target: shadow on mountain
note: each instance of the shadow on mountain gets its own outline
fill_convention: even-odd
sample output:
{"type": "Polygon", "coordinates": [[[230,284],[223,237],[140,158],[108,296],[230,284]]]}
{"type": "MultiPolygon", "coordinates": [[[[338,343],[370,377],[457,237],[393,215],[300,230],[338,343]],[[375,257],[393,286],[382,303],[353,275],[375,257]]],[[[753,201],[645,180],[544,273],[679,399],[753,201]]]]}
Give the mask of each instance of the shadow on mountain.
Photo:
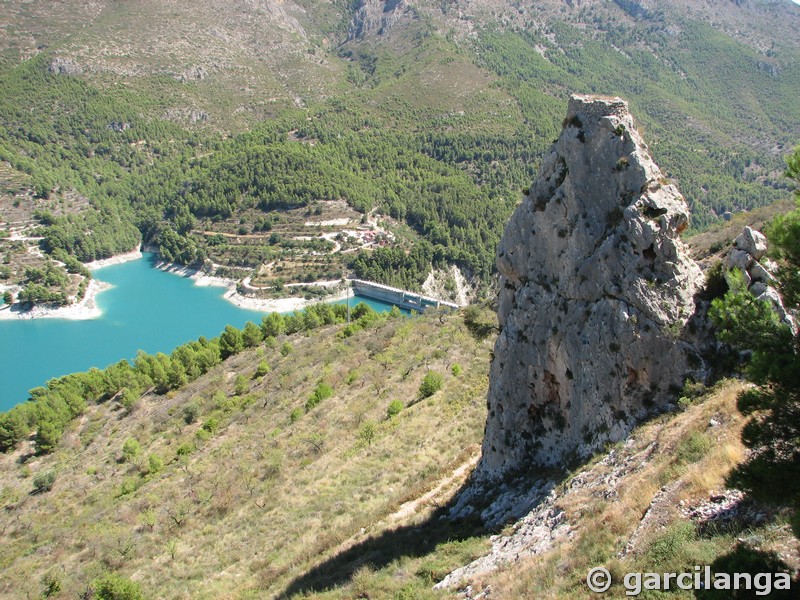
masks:
{"type": "MultiPolygon", "coordinates": [[[[478,517],[453,520],[445,518],[464,488],[462,488],[448,504],[438,509],[426,521],[414,525],[402,526],[386,531],[362,541],[315,566],[289,584],[283,591],[280,597],[284,598],[305,593],[320,592],[348,584],[357,570],[366,565],[374,569],[380,569],[404,557],[419,558],[434,551],[439,544],[462,540],[490,533],[478,517]]],[[[438,573],[431,573],[433,579],[437,579],[438,573]]],[[[447,573],[441,573],[442,578],[447,573]]]]}
{"type": "Polygon", "coordinates": [[[792,600],[797,598],[797,587],[800,582],[800,575],[791,582],[789,574],[790,568],[775,551],[766,551],[748,547],[740,542],[734,549],[716,559],[710,566],[710,571],[717,582],[705,589],[697,590],[695,596],[698,600],[748,600],[765,597],[776,600],[792,600]],[[719,574],[726,574],[732,583],[726,586],[724,577],[719,574]],[[734,588],[734,582],[739,581],[734,588]]]}
{"type": "MultiPolygon", "coordinates": [[[[437,510],[423,522],[388,530],[364,540],[318,564],[290,583],[279,597],[284,598],[300,594],[321,592],[348,584],[359,569],[365,566],[379,570],[402,558],[421,558],[435,551],[439,545],[497,533],[505,524],[516,521],[537,507],[564,477],[564,472],[539,470],[535,473],[528,472],[507,477],[504,481],[490,487],[475,486],[470,479],[453,495],[448,503],[437,510]],[[473,510],[467,518],[453,519],[446,517],[461,498],[473,510]],[[495,525],[487,527],[480,516],[483,511],[495,525]]],[[[421,574],[431,579],[431,585],[443,579],[452,569],[443,564],[421,574]]]]}

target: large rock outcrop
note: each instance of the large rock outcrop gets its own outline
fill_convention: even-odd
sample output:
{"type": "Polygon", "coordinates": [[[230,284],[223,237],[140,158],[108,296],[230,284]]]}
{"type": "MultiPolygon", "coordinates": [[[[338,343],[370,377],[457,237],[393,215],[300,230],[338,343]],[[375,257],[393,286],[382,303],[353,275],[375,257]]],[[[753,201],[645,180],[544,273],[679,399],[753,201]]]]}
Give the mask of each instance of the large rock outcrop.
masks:
{"type": "Polygon", "coordinates": [[[703,378],[703,360],[691,341],[696,295],[704,282],[700,269],[688,256],[679,235],[688,225],[688,206],[674,185],[668,183],[650,156],[625,102],[619,98],[572,96],[561,135],[543,161],[537,180],[508,224],[498,250],[500,331],[491,368],[487,421],[481,461],[476,471],[477,480],[491,481],[507,473],[535,467],[559,466],[587,456],[606,442],[622,439],[637,421],[667,407],[688,377],[703,378]]]}
{"type": "Polygon", "coordinates": [[[777,265],[767,257],[767,241],[765,236],[760,232],[746,226],[734,242],[734,246],[727,256],[726,267],[730,270],[738,270],[748,291],[759,300],[770,302],[783,323],[789,326],[793,332],[797,332],[796,325],[792,317],[785,308],[781,297],[775,286],[777,265]]]}
{"type": "Polygon", "coordinates": [[[409,12],[410,8],[405,0],[358,0],[354,15],[348,28],[348,40],[360,39],[370,34],[382,35],[392,28],[396,22],[409,12]]]}

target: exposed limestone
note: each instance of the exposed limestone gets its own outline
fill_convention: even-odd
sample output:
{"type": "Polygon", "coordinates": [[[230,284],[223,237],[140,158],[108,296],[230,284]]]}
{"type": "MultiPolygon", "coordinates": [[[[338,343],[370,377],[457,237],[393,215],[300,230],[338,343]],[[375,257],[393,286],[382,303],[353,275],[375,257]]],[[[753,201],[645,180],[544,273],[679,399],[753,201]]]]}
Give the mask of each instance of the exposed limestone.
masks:
{"type": "Polygon", "coordinates": [[[410,10],[405,0],[387,0],[383,1],[371,0],[359,0],[352,20],[348,29],[348,40],[362,38],[369,34],[375,33],[381,35],[386,32],[404,15],[410,10]]]}
{"type": "Polygon", "coordinates": [[[421,288],[423,294],[432,297],[445,299],[464,307],[477,297],[477,283],[469,281],[459,267],[455,265],[450,265],[445,268],[431,270],[421,288]]]}
{"type": "Polygon", "coordinates": [[[735,240],[734,247],[730,252],[727,259],[727,267],[739,270],[748,289],[757,299],[770,302],[783,322],[796,332],[796,325],[792,317],[785,308],[780,295],[774,285],[776,281],[774,273],[778,267],[766,257],[768,247],[766,237],[761,233],[746,226],[741,233],[735,240]]]}
{"type": "Polygon", "coordinates": [[[756,260],[760,260],[767,253],[767,241],[765,236],[761,233],[746,226],[741,234],[735,239],[735,247],[746,252],[756,260]]]}
{"type": "Polygon", "coordinates": [[[76,76],[83,74],[83,68],[71,59],[61,57],[57,57],[52,60],[48,66],[48,70],[51,74],[76,76]]]}
{"type": "Polygon", "coordinates": [[[640,419],[667,408],[687,377],[704,378],[704,366],[687,325],[696,311],[695,296],[704,281],[699,268],[689,257],[678,235],[688,226],[688,207],[676,187],[667,182],[650,156],[624,101],[616,97],[572,96],[561,135],[543,161],[538,179],[508,224],[498,250],[499,290],[498,315],[501,328],[491,369],[486,432],[476,482],[494,480],[509,472],[537,467],[560,466],[591,454],[606,442],[622,439],[640,419]]]}
{"type": "Polygon", "coordinates": [[[493,536],[491,550],[485,555],[453,571],[435,585],[435,589],[455,588],[465,581],[473,581],[478,577],[510,563],[547,552],[569,538],[579,527],[579,523],[569,519],[563,508],[565,504],[575,503],[575,497],[600,498],[612,502],[619,498],[619,492],[631,478],[650,466],[659,449],[657,442],[629,438],[622,447],[613,449],[600,460],[577,473],[566,485],[558,485],[556,481],[544,479],[528,481],[527,489],[520,496],[514,511],[503,514],[496,511],[498,503],[510,506],[507,500],[500,499],[481,512],[481,517],[488,526],[495,528],[514,520],[515,524],[510,532],[493,536]]]}

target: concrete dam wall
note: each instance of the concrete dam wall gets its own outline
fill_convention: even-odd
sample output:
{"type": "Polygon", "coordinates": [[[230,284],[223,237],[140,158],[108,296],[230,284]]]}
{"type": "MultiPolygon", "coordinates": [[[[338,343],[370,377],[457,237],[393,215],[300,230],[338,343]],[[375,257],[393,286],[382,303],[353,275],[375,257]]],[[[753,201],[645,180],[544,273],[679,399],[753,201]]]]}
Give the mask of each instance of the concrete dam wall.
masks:
{"type": "Polygon", "coordinates": [[[384,302],[395,304],[400,307],[406,309],[421,312],[428,308],[433,308],[446,307],[454,309],[460,308],[457,304],[432,298],[413,292],[358,279],[349,281],[356,294],[384,302]]]}

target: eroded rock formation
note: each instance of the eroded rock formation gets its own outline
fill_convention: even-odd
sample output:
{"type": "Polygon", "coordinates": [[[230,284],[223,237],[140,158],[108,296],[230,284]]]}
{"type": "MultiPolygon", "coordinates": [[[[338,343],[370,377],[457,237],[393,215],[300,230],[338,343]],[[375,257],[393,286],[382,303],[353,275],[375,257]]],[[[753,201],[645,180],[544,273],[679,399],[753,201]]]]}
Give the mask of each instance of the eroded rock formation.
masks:
{"type": "Polygon", "coordinates": [[[781,297],[775,286],[776,282],[775,274],[777,270],[777,265],[767,257],[767,239],[761,232],[746,226],[734,242],[734,246],[728,255],[726,266],[730,269],[735,269],[739,271],[749,292],[759,300],[764,301],[769,301],[778,315],[792,330],[796,332],[796,326],[792,317],[785,308],[781,297]]]}
{"type": "Polygon", "coordinates": [[[688,225],[688,206],[678,190],[663,177],[640,136],[626,102],[618,98],[572,96],[561,135],[545,157],[536,182],[508,224],[498,250],[499,289],[498,314],[501,329],[491,369],[487,420],[482,459],[476,471],[477,480],[493,480],[508,472],[539,466],[559,466],[587,456],[606,442],[622,439],[638,420],[666,408],[688,377],[703,378],[705,374],[701,355],[690,340],[696,295],[704,282],[699,267],[688,256],[679,235],[688,225]]]}
{"type": "Polygon", "coordinates": [[[372,33],[380,35],[386,32],[410,10],[405,0],[358,0],[353,18],[348,29],[348,40],[358,39],[372,33]]]}

